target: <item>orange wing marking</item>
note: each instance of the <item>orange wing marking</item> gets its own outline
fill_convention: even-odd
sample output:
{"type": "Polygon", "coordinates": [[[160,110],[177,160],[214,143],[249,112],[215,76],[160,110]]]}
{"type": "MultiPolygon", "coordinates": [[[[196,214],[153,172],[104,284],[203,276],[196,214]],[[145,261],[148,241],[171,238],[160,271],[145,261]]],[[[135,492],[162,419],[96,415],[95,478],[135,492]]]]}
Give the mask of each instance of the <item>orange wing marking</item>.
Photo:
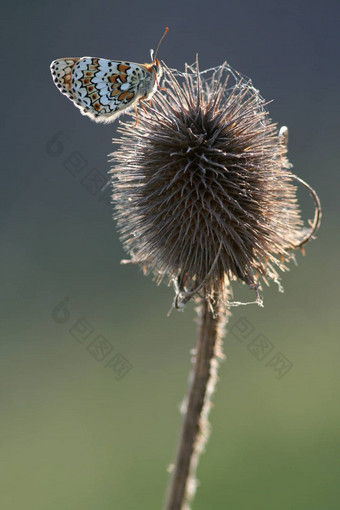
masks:
{"type": "Polygon", "coordinates": [[[131,68],[129,67],[131,66],[127,65],[121,63],[121,64],[118,65],[118,71],[119,69],[120,73],[122,73],[126,74],[126,71],[131,68]]]}

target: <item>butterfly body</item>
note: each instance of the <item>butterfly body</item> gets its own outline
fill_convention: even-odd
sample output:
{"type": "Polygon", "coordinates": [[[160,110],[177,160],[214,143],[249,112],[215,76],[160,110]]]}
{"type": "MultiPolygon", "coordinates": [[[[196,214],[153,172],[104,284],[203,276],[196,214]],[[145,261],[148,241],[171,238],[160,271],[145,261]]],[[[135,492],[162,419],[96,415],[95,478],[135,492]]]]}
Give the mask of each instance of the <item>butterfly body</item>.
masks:
{"type": "Polygon", "coordinates": [[[158,58],[149,64],[139,64],[128,62],[89,57],[80,58],[66,58],[54,60],[50,67],[54,81],[59,90],[71,100],[80,110],[83,115],[87,115],[96,122],[108,123],[113,121],[123,112],[135,107],[139,101],[150,99],[156,90],[162,71],[158,58]]]}

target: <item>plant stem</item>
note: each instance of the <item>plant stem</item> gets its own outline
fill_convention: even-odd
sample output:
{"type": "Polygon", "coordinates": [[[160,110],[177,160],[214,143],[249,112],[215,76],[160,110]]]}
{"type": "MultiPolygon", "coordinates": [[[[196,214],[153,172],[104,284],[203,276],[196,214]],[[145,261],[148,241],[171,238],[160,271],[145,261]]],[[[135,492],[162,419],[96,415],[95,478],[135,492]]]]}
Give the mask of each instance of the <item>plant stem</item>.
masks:
{"type": "Polygon", "coordinates": [[[169,510],[189,510],[191,501],[195,493],[196,485],[196,471],[200,454],[203,450],[209,435],[208,415],[211,405],[211,399],[217,379],[218,358],[223,358],[221,340],[227,315],[219,310],[212,312],[207,301],[202,298],[198,308],[199,318],[198,337],[189,385],[185,411],[175,463],[164,509],[169,510]]]}

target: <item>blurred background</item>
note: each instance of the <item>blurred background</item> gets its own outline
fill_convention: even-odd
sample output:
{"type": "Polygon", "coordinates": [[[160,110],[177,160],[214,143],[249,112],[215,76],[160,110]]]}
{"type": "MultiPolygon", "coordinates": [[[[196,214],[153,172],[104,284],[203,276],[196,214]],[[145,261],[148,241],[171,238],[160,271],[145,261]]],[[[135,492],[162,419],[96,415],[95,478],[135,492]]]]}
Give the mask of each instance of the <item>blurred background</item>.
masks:
{"type": "MultiPolygon", "coordinates": [[[[268,106],[274,122],[289,127],[289,157],[295,172],[317,190],[323,206],[323,221],[317,237],[283,276],[284,294],[274,284],[264,291],[264,309],[253,306],[234,308],[224,346],[227,359],[222,365],[211,417],[212,435],[198,470],[200,485],[193,508],[197,510],[232,508],[236,510],[329,510],[338,508],[340,492],[339,327],[339,74],[339,1],[231,1],[87,1],[19,2],[2,5],[3,86],[2,113],[3,125],[1,223],[1,417],[2,469],[1,509],[12,510],[161,509],[168,478],[167,467],[173,459],[180,425],[179,406],[186,390],[191,351],[196,339],[195,308],[191,305],[166,317],[174,295],[172,288],[158,287],[135,267],[119,265],[124,255],[113,219],[108,193],[98,191],[107,182],[108,158],[118,123],[102,126],[89,121],[57,90],[51,79],[49,67],[51,60],[67,56],[96,56],[147,63],[166,25],[170,28],[159,55],[168,65],[181,70],[199,54],[201,69],[221,64],[224,60],[251,79],[265,99],[274,101],[268,106]],[[261,355],[255,342],[265,337],[269,350],[261,355]]],[[[303,189],[299,194],[306,221],[313,216],[313,204],[303,189]]],[[[235,298],[250,300],[254,298],[244,287],[235,286],[235,298]]]]}

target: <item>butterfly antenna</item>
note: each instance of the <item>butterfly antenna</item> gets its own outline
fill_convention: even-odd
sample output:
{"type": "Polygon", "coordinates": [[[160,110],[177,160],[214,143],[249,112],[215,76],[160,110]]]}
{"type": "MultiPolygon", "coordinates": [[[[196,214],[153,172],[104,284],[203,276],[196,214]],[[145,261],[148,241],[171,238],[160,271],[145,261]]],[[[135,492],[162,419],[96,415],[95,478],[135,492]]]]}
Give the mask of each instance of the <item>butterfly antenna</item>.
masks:
{"type": "Polygon", "coordinates": [[[161,38],[159,42],[155,52],[153,53],[152,58],[154,62],[156,60],[159,48],[164,38],[168,32],[168,27],[166,27],[164,33],[161,38]]]}

